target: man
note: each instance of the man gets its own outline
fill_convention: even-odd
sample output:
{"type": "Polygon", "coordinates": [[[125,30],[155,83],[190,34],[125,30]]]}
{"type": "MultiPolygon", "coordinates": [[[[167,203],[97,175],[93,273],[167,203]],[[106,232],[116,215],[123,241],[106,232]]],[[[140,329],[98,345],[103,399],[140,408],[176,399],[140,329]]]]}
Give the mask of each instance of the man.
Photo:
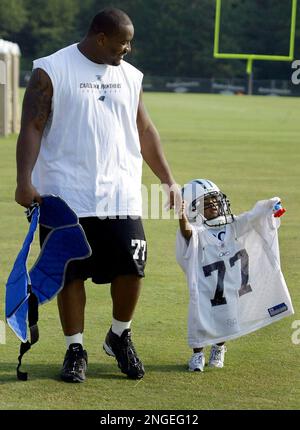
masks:
{"type": "MultiPolygon", "coordinates": [[[[162,183],[171,187],[175,182],[161,147],[159,135],[143,105],[141,88],[142,73],[122,59],[131,49],[134,27],[129,17],[120,9],[106,8],[95,16],[85,37],[80,43],[69,46],[49,56],[35,61],[33,73],[24,97],[21,130],[17,145],[17,176],[16,201],[27,208],[33,201],[42,202],[41,194],[53,194],[61,196],[77,214],[84,229],[92,250],[92,256],[86,260],[71,262],[68,266],[64,288],[58,296],[58,306],[62,327],[66,338],[67,350],[61,374],[63,380],[69,382],[84,382],[87,365],[87,354],[83,347],[85,294],[84,281],[89,277],[96,283],[111,283],[112,311],[112,325],[106,337],[103,347],[108,354],[115,357],[122,372],[135,379],[144,377],[144,368],[132,343],[130,325],[139,296],[146,259],[146,243],[141,218],[141,185],[142,163],[143,158],[162,183]]],[[[169,195],[169,207],[173,208],[175,198],[180,198],[176,188],[169,195]]],[[[49,231],[41,226],[40,239],[42,244],[49,231]]]]}

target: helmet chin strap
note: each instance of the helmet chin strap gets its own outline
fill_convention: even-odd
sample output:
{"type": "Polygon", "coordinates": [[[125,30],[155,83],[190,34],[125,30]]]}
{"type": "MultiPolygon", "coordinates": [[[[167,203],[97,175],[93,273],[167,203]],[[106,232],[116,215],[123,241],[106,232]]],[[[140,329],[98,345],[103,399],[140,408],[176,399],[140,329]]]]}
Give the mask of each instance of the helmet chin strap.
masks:
{"type": "Polygon", "coordinates": [[[204,224],[208,227],[221,227],[225,225],[230,224],[234,221],[234,217],[232,214],[226,215],[221,215],[215,218],[211,219],[206,219],[203,215],[199,213],[194,219],[191,223],[199,226],[204,224]]]}
{"type": "Polygon", "coordinates": [[[218,216],[218,217],[211,219],[205,220],[204,223],[206,225],[209,227],[219,227],[227,224],[226,217],[224,216],[218,216]]]}
{"type": "Polygon", "coordinates": [[[212,219],[207,220],[206,218],[203,222],[206,225],[209,227],[220,227],[224,225],[232,223],[234,220],[234,218],[232,214],[231,214],[227,216],[226,215],[222,215],[212,219]]]}

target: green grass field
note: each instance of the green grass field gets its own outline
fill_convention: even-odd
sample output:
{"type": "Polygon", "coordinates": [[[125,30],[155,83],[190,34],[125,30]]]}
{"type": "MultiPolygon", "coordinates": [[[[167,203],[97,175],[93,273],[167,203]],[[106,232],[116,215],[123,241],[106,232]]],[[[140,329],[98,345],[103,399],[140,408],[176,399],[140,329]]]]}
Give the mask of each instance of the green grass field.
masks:
{"type": "MultiPolygon", "coordinates": [[[[148,262],[142,295],[132,325],[136,347],[145,364],[146,376],[139,382],[126,379],[118,370],[115,361],[102,352],[102,342],[111,321],[111,308],[109,287],[87,283],[87,297],[85,343],[89,356],[88,378],[85,384],[74,385],[61,382],[58,376],[65,351],[65,343],[60,327],[55,301],[40,308],[40,340],[25,357],[23,369],[29,371],[29,382],[17,382],[15,372],[19,342],[10,329],[6,328],[6,344],[0,345],[0,409],[154,409],[190,410],[215,409],[300,409],[300,383],[299,378],[300,346],[292,343],[292,322],[300,319],[299,213],[300,145],[299,98],[289,98],[147,93],[145,103],[161,135],[167,157],[178,182],[182,184],[195,177],[207,177],[217,183],[230,198],[235,213],[247,210],[259,199],[280,196],[287,211],[282,220],[280,239],[282,268],[293,300],[295,315],[227,344],[228,350],[224,369],[207,369],[203,374],[187,372],[186,365],[191,353],[186,343],[188,292],[183,274],[175,260],[174,244],[177,225],[175,220],[145,220],[145,228],[149,247],[148,262]]],[[[2,286],[0,319],[4,320],[4,287],[13,262],[28,226],[21,207],[14,203],[15,173],[15,136],[0,140],[0,281],[2,286]]],[[[144,172],[144,183],[148,185],[157,181],[146,166],[144,172]]],[[[32,263],[38,251],[36,242],[31,257],[32,263]]]]}

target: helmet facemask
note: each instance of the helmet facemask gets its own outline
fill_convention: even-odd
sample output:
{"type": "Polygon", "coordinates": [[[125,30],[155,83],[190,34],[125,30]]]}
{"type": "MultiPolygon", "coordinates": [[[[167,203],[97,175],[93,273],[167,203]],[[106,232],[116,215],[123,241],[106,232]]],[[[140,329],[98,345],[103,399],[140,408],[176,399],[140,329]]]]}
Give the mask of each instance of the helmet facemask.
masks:
{"type": "Polygon", "coordinates": [[[230,209],[230,202],[226,195],[219,191],[212,191],[214,192],[209,192],[202,196],[194,200],[191,205],[191,211],[195,214],[194,219],[189,221],[199,224],[205,223],[204,224],[210,227],[217,227],[225,225],[233,222],[233,216],[230,209]],[[217,208],[218,210],[217,214],[209,219],[205,217],[204,212],[210,208],[217,208]],[[210,200],[210,202],[206,201],[210,200]]]}

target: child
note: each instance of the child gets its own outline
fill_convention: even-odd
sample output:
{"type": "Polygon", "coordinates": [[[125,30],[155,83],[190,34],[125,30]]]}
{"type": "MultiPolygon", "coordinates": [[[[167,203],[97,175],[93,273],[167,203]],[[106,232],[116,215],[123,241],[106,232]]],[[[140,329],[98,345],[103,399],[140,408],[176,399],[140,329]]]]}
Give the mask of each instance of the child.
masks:
{"type": "Polygon", "coordinates": [[[189,364],[189,371],[203,371],[205,363],[203,347],[211,344],[209,366],[223,368],[226,349],[225,341],[238,337],[258,329],[293,313],[292,304],[280,267],[277,231],[280,223],[276,215],[281,215],[284,211],[282,207],[274,215],[274,207],[280,203],[280,199],[276,197],[268,200],[258,202],[251,211],[235,217],[231,212],[229,200],[212,181],[204,179],[195,179],[182,189],[183,202],[179,218],[179,231],[177,232],[176,253],[177,260],[186,274],[190,295],[188,327],[188,342],[193,351],[189,364]]]}

